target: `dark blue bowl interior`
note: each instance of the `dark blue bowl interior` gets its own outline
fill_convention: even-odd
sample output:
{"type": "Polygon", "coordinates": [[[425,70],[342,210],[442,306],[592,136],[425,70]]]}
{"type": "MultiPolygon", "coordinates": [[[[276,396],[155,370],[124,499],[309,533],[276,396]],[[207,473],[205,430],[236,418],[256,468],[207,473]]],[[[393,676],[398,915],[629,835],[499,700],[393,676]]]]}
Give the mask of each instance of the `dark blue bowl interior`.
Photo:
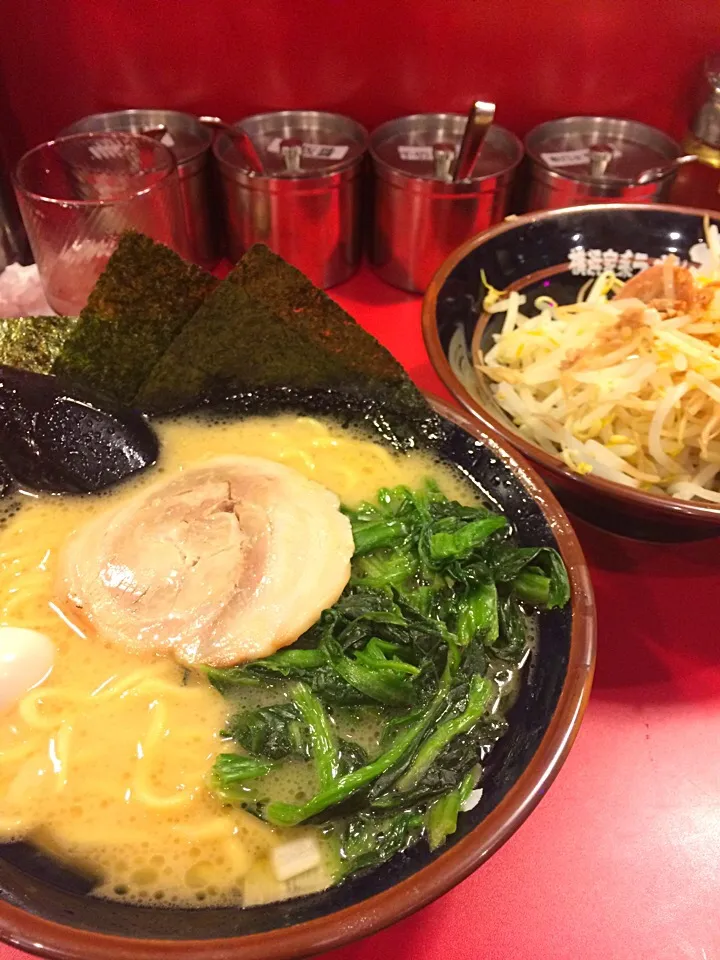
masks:
{"type": "MultiPolygon", "coordinates": [[[[543,738],[565,682],[571,638],[572,617],[570,608],[540,615],[538,651],[510,718],[510,732],[493,751],[484,780],[484,794],[478,807],[460,817],[458,832],[435,854],[422,843],[383,866],[322,893],[277,904],[240,910],[230,908],[210,909],[147,908],[99,900],[88,896],[89,883],[25,844],[0,845],[0,898],[55,922],[91,931],[142,938],[174,939],[205,939],[242,936],[289,926],[323,916],[361,902],[412,876],[469,834],[505,796],[525,770],[543,738]]],[[[519,544],[559,546],[551,527],[540,507],[506,463],[458,426],[433,415],[415,425],[366,399],[326,392],[305,393],[282,389],[242,394],[212,411],[233,416],[294,410],[312,415],[329,415],[347,425],[363,426],[380,441],[399,448],[411,443],[430,451],[465,474],[469,481],[508,515],[519,544]]],[[[73,425],[68,442],[82,447],[82,426],[73,425]]]]}

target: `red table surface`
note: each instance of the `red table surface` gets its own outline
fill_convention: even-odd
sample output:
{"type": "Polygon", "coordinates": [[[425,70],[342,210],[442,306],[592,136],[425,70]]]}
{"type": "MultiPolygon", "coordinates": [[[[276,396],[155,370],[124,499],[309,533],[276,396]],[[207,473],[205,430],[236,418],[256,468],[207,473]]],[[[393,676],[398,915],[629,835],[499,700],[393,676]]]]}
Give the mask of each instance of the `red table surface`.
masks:
{"type": "MultiPolygon", "coordinates": [[[[720,960],[720,637],[716,603],[720,557],[717,540],[685,545],[650,545],[613,537],[578,521],[576,527],[590,566],[597,602],[599,627],[597,671],[592,695],[576,744],[552,788],[528,821],[480,870],[435,903],[377,935],[323,956],[328,960],[720,960]]],[[[446,395],[427,358],[420,332],[420,299],[388,288],[365,269],[331,294],[398,357],[421,388],[446,395]]],[[[0,960],[21,960],[23,953],[0,945],[0,960]]]]}

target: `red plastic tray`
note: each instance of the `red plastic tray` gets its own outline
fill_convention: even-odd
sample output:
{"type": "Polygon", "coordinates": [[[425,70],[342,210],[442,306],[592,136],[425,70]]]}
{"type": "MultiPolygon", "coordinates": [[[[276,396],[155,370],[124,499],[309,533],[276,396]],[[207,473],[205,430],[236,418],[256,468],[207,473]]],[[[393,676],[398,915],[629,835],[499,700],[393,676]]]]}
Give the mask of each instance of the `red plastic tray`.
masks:
{"type": "MultiPolygon", "coordinates": [[[[513,838],[474,875],[434,904],[376,936],[326,955],[325,960],[652,960],[718,960],[720,956],[720,626],[720,546],[717,540],[681,545],[648,545],[611,536],[578,521],[576,526],[592,572],[599,618],[598,657],[594,691],[575,747],[547,797],[513,838]]],[[[391,289],[365,269],[331,294],[398,357],[421,388],[448,396],[429,365],[420,334],[420,299],[391,289]]],[[[23,953],[0,945],[0,960],[21,960],[23,953]]]]}

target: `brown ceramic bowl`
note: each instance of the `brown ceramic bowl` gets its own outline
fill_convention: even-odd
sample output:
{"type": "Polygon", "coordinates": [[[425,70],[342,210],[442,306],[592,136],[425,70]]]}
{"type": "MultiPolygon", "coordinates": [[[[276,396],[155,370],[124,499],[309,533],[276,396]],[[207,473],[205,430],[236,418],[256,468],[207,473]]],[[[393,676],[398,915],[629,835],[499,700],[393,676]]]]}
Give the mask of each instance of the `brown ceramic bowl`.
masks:
{"type": "MultiPolygon", "coordinates": [[[[578,540],[559,504],[530,466],[477,422],[440,401],[432,401],[442,417],[425,439],[440,458],[455,464],[507,513],[519,543],[557,546],[569,571],[572,595],[569,607],[540,614],[537,653],[510,717],[509,733],[496,745],[484,774],[484,794],[477,808],[460,816],[457,832],[444,847],[432,854],[422,842],[384,865],[319,894],[262,907],[197,909],[151,908],[109,902],[88,896],[88,883],[23,844],[0,846],[0,937],[21,949],[59,960],[250,960],[288,960],[320,953],[372,933],[412,913],[467,877],[501,846],[533,810],[561,767],[575,738],[589,695],[595,659],[595,612],[588,570],[578,540]]],[[[328,393],[279,401],[265,398],[260,409],[244,402],[244,410],[261,413],[291,407],[314,415],[334,412],[328,393]]],[[[345,401],[334,411],[383,429],[402,429],[403,423],[386,410],[368,413],[368,400],[354,409],[345,401]]]]}
{"type": "Polygon", "coordinates": [[[549,454],[519,434],[513,423],[494,400],[488,378],[478,376],[471,370],[470,357],[492,345],[492,334],[499,331],[503,318],[482,313],[481,269],[495,288],[526,293],[530,302],[542,292],[562,303],[573,303],[587,275],[573,275],[569,268],[569,252],[574,248],[600,253],[606,251],[631,251],[652,260],[670,252],[689,260],[690,249],[703,238],[703,216],[717,217],[717,213],[660,205],[602,204],[533,213],[510,219],[467,241],[449,256],[432,281],[423,300],[422,331],[433,366],[448,389],[484,428],[494,431],[536,464],[566,508],[594,524],[619,534],[650,540],[687,540],[720,535],[720,506],[676,499],[637,490],[591,475],[580,475],[570,470],[559,456],[549,454]],[[456,353],[467,358],[466,376],[459,376],[450,365],[451,342],[456,353]]]}

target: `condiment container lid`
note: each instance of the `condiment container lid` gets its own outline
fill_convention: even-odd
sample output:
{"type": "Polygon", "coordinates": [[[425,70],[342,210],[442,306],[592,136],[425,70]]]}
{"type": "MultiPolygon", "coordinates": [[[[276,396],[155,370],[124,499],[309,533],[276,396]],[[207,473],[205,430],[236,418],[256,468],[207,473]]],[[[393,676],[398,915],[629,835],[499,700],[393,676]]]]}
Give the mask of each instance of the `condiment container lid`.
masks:
{"type": "Polygon", "coordinates": [[[544,123],[534,128],[525,138],[525,148],[529,156],[538,164],[564,177],[595,182],[614,182],[633,183],[645,172],[653,168],[666,166],[668,162],[681,155],[680,145],[656,128],[636,121],[602,117],[570,117],[544,123]]]}
{"type": "MultiPolygon", "coordinates": [[[[374,130],[370,139],[370,152],[376,163],[413,178],[447,180],[448,168],[454,165],[466,127],[467,116],[453,113],[430,113],[406,116],[389,121],[374,130]]],[[[469,179],[476,180],[492,177],[510,170],[518,164],[522,157],[522,144],[514,134],[495,124],[489,130],[469,179]]]]}
{"type": "MultiPolygon", "coordinates": [[[[367,148],[367,132],[359,123],[343,115],[319,111],[289,110],[250,116],[232,125],[241,129],[251,138],[262,164],[265,176],[286,178],[323,176],[342,171],[359,162],[367,148]]],[[[228,143],[223,151],[223,160],[237,167],[245,167],[241,152],[228,143]]]]}
{"type": "Polygon", "coordinates": [[[83,132],[116,131],[139,133],[162,124],[168,129],[159,140],[173,152],[179,165],[190,162],[210,147],[213,136],[212,130],[202,124],[197,117],[178,111],[155,109],[129,109],[90,115],[83,118],[64,130],[63,134],[83,132]]]}

